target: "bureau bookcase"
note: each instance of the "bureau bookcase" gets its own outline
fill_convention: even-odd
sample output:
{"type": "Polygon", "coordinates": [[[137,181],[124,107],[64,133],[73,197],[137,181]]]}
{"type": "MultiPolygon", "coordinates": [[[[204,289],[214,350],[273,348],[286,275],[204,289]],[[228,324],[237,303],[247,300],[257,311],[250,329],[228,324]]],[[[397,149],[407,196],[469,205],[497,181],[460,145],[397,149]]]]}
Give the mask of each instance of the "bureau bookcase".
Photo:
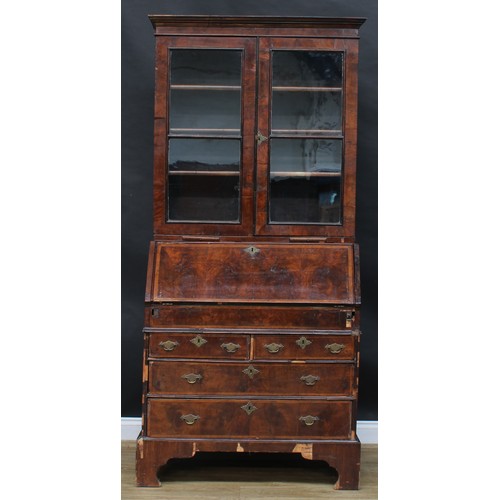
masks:
{"type": "Polygon", "coordinates": [[[150,245],[145,298],[142,431],[137,441],[137,485],[158,486],[157,470],[172,458],[190,457],[200,451],[300,453],[305,459],[324,460],[339,473],[335,488],[358,489],[360,446],[356,433],[360,324],[359,253],[355,238],[358,31],[363,18],[296,18],[151,15],[156,37],[156,80],[154,122],[154,238],[150,245]]]}

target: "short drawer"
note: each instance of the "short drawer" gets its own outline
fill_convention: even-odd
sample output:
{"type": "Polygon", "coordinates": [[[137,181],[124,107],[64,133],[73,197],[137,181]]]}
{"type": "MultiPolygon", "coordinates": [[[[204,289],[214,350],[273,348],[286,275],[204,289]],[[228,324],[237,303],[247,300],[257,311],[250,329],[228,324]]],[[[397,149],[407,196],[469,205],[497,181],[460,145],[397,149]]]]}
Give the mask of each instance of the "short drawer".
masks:
{"type": "Polygon", "coordinates": [[[255,349],[254,359],[280,359],[303,360],[313,359],[336,360],[353,360],[355,356],[355,337],[351,335],[324,335],[303,333],[303,335],[255,335],[254,341],[255,349]]]}
{"type": "Polygon", "coordinates": [[[151,333],[149,343],[149,356],[155,358],[183,358],[206,359],[210,358],[225,359],[248,359],[249,355],[249,341],[250,337],[246,335],[241,335],[201,333],[151,333]]]}
{"type": "Polygon", "coordinates": [[[187,399],[183,400],[155,399],[149,398],[148,406],[147,434],[151,437],[169,437],[246,438],[273,438],[284,439],[288,438],[311,439],[349,439],[351,435],[351,425],[352,405],[351,401],[291,400],[281,400],[277,401],[249,399],[220,400],[187,399]]]}
{"type": "Polygon", "coordinates": [[[150,361],[149,366],[149,395],[222,395],[237,396],[243,394],[247,395],[304,396],[349,396],[353,394],[354,372],[354,364],[349,363],[327,364],[313,363],[309,364],[277,363],[219,363],[150,361]]]}

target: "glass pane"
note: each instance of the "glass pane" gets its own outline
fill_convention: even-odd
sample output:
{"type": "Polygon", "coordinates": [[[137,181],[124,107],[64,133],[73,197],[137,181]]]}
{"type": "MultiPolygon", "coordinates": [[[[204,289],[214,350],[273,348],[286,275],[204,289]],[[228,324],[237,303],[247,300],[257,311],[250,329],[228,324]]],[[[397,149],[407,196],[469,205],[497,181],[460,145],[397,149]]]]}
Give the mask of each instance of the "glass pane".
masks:
{"type": "Polygon", "coordinates": [[[302,177],[272,176],[270,186],[270,222],[289,223],[306,223],[339,224],[341,220],[341,182],[340,177],[302,177]]]}
{"type": "Polygon", "coordinates": [[[170,139],[169,144],[169,163],[168,167],[170,172],[181,171],[203,171],[234,172],[239,173],[240,167],[240,139],[170,139]]]}
{"type": "Polygon", "coordinates": [[[273,67],[273,86],[304,86],[309,87],[313,86],[338,87],[342,87],[342,82],[343,52],[309,51],[273,51],[272,61],[273,67]]]}
{"type": "Polygon", "coordinates": [[[183,90],[172,89],[170,93],[170,129],[172,133],[209,133],[220,135],[239,134],[241,125],[240,110],[240,91],[228,90],[183,90]]]}
{"type": "Polygon", "coordinates": [[[171,85],[241,85],[241,50],[189,49],[175,49],[171,51],[171,85]]]}
{"type": "Polygon", "coordinates": [[[272,129],[275,131],[279,130],[298,131],[330,130],[341,131],[342,125],[341,116],[341,101],[342,97],[341,92],[305,91],[273,91],[272,100],[272,129]]]}
{"type": "Polygon", "coordinates": [[[276,138],[271,140],[270,145],[271,152],[270,161],[270,167],[271,173],[288,172],[303,173],[321,172],[340,173],[342,166],[342,140],[338,139],[280,139],[276,138]]]}
{"type": "Polygon", "coordinates": [[[239,176],[189,175],[169,175],[169,204],[168,221],[204,221],[239,222],[239,176]]]}

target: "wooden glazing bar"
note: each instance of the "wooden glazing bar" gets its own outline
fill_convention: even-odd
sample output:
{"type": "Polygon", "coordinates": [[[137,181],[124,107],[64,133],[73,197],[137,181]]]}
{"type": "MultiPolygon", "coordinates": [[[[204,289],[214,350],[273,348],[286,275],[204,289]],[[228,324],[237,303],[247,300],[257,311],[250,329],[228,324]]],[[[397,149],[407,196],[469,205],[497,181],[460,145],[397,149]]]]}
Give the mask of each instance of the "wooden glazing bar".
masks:
{"type": "Polygon", "coordinates": [[[202,85],[204,84],[196,85],[180,84],[176,84],[169,87],[173,90],[218,90],[225,91],[223,90],[234,91],[241,91],[241,86],[217,85],[202,85]]]}
{"type": "Polygon", "coordinates": [[[198,170],[194,171],[186,170],[178,170],[176,171],[169,171],[169,175],[191,175],[195,176],[200,175],[208,176],[206,175],[215,176],[239,176],[241,172],[237,171],[212,171],[206,170],[202,171],[198,170]]]}
{"type": "Polygon", "coordinates": [[[305,91],[303,92],[312,91],[320,91],[339,92],[343,91],[341,87],[322,87],[300,86],[273,86],[272,89],[274,91],[305,91]]]}
{"type": "Polygon", "coordinates": [[[220,132],[224,132],[239,133],[241,129],[222,129],[224,128],[219,129],[213,128],[215,129],[209,129],[187,128],[171,128],[170,131],[170,135],[189,131],[198,132],[206,132],[210,133],[211,132],[215,133],[220,132]]]}
{"type": "Polygon", "coordinates": [[[284,176],[291,177],[339,177],[342,175],[341,172],[302,172],[286,171],[281,172],[271,172],[270,175],[272,177],[280,177],[284,176]]]}
{"type": "Polygon", "coordinates": [[[316,135],[320,136],[322,138],[331,136],[335,138],[341,138],[342,134],[341,130],[330,130],[308,129],[272,129],[272,133],[271,138],[279,134],[286,134],[291,136],[302,135],[307,135],[308,137],[316,135]]]}

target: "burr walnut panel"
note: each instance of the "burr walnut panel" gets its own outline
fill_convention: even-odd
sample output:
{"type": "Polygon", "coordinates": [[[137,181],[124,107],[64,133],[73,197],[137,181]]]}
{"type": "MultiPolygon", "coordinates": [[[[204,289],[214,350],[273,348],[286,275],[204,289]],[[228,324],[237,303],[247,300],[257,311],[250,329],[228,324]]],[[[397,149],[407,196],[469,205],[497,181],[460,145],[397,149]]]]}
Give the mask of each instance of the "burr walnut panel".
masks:
{"type": "Polygon", "coordinates": [[[355,302],[354,289],[354,262],[353,245],[295,244],[288,245],[264,243],[248,244],[235,243],[231,244],[213,243],[208,244],[184,243],[158,243],[156,247],[155,272],[152,297],[155,302],[169,301],[215,302],[222,301],[226,303],[242,302],[291,303],[331,303],[350,304],[355,302]]]}

